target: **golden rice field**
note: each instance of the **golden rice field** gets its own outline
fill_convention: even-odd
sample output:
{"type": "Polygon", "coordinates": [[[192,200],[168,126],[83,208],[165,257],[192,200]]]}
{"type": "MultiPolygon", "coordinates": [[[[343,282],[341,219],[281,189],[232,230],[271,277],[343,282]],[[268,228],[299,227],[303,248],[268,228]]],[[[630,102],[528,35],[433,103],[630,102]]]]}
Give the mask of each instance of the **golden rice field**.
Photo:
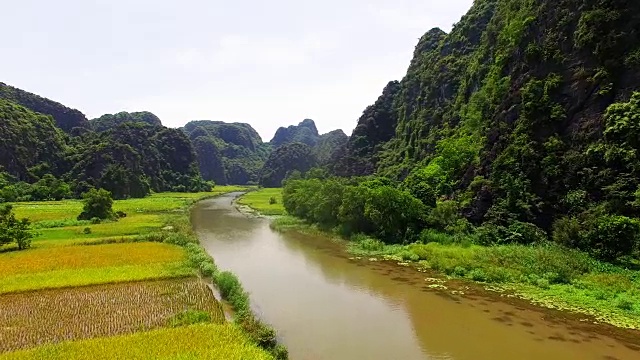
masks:
{"type": "Polygon", "coordinates": [[[122,360],[126,359],[147,360],[165,359],[182,360],[268,360],[273,359],[268,353],[252,344],[238,327],[232,324],[199,324],[176,328],[166,328],[150,331],[112,337],[99,338],[44,346],[29,350],[0,354],[0,360],[39,360],[43,359],[66,360],[122,360]]]}
{"type": "Polygon", "coordinates": [[[7,252],[0,255],[0,293],[86,285],[127,281],[189,276],[193,274],[183,249],[177,246],[159,243],[123,243],[86,246],[55,247],[23,251],[7,252]]]}
{"type": "Polygon", "coordinates": [[[126,212],[127,216],[116,221],[97,224],[75,220],[82,209],[82,202],[77,200],[20,203],[14,204],[15,216],[29,218],[34,225],[34,237],[31,250],[17,251],[8,246],[0,248],[0,359],[270,359],[269,355],[247,340],[242,332],[233,325],[225,323],[221,306],[209,288],[198,278],[184,248],[169,244],[150,242],[132,242],[137,236],[159,231],[174,214],[181,214],[196,200],[246,188],[218,186],[213,192],[192,194],[178,193],[154,194],[146,198],[114,201],[114,210],[126,212]],[[204,320],[214,323],[206,326],[183,326],[204,320]]]}
{"type": "Polygon", "coordinates": [[[221,306],[216,300],[211,290],[198,278],[136,282],[40,291],[5,295],[0,297],[0,352],[9,351],[33,347],[43,343],[55,343],[63,341],[124,334],[166,326],[175,316],[188,310],[207,312],[214,323],[224,323],[224,316],[221,306]]]}

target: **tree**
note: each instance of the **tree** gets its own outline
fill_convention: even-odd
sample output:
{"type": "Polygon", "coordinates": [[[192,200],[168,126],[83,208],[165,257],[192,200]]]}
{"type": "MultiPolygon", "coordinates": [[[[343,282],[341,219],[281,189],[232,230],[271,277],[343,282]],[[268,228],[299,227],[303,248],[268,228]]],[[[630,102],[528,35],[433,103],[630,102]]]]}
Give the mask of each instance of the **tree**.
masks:
{"type": "Polygon", "coordinates": [[[3,206],[0,206],[0,246],[10,243],[15,242],[17,243],[19,249],[22,250],[30,247],[31,243],[31,238],[34,236],[28,231],[29,229],[30,223],[28,219],[24,218],[20,220],[16,219],[15,214],[13,213],[11,205],[7,205],[3,206]]]}
{"type": "Polygon", "coordinates": [[[114,213],[112,208],[113,200],[109,191],[103,189],[95,190],[97,189],[92,189],[83,195],[84,201],[84,205],[83,212],[78,216],[78,220],[89,220],[94,218],[103,219],[110,219],[114,218],[114,213]]]}

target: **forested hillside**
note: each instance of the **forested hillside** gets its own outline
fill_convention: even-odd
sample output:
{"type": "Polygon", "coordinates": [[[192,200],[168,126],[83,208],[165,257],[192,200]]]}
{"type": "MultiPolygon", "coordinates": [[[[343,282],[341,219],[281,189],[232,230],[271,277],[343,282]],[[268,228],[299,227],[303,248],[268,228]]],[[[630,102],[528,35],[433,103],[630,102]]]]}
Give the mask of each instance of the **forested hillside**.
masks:
{"type": "Polygon", "coordinates": [[[90,120],[90,123],[92,130],[99,132],[105,131],[125,123],[143,123],[155,126],[162,126],[162,122],[155,114],[145,111],[141,112],[135,112],[131,113],[127,112],[120,112],[116,114],[106,114],[96,119],[90,120]]]}
{"type": "Polygon", "coordinates": [[[552,1],[476,0],[472,8],[448,34],[438,29],[430,30],[420,39],[405,77],[399,82],[389,83],[375,104],[366,109],[347,145],[342,148],[333,170],[336,175],[379,175],[405,181],[409,188],[419,188],[437,198],[454,200],[462,214],[475,225],[489,222],[506,225],[519,221],[534,224],[549,231],[553,223],[564,216],[577,217],[596,212],[638,216],[636,196],[640,179],[637,138],[638,106],[640,95],[633,95],[640,87],[640,2],[620,0],[570,0],[552,1]]]}
{"type": "Polygon", "coordinates": [[[243,185],[251,183],[255,184],[258,180],[258,173],[268,156],[271,149],[269,145],[263,143],[261,137],[249,124],[239,123],[227,123],[216,121],[201,120],[187,123],[183,130],[195,145],[200,170],[205,180],[212,180],[219,184],[236,184],[243,185]]]}
{"type": "Polygon", "coordinates": [[[70,126],[68,115],[80,114],[54,102],[5,85],[1,90],[29,106],[22,106],[12,101],[0,98],[0,201],[14,201],[45,200],[78,197],[92,187],[108,189],[115,198],[144,197],[152,191],[200,191],[212,188],[200,176],[193,146],[185,134],[180,130],[163,127],[159,119],[149,112],[129,113],[122,112],[115,115],[106,115],[91,122],[91,128],[86,124],[80,127],[72,126],[74,136],[69,136],[58,126],[60,122],[70,126]],[[50,111],[51,115],[42,114],[34,110],[50,111]]]}
{"type": "Polygon", "coordinates": [[[297,172],[303,175],[312,168],[319,168],[326,169],[330,167],[333,160],[338,156],[336,152],[347,144],[348,136],[341,130],[335,130],[322,135],[318,133],[314,120],[306,119],[296,126],[282,127],[278,129],[274,137],[270,143],[274,148],[260,172],[259,184],[266,187],[280,187],[284,179],[292,173],[297,172]]]}
{"type": "Polygon", "coordinates": [[[273,144],[263,142],[258,133],[248,124],[213,121],[191,121],[181,129],[165,128],[157,116],[147,111],[107,114],[89,121],[78,111],[19,89],[1,84],[0,89],[0,132],[2,136],[0,144],[0,199],[7,201],[43,200],[78,197],[92,187],[103,188],[110,191],[115,198],[142,197],[152,192],[177,191],[198,191],[209,187],[208,180],[220,185],[231,184],[239,185],[263,183],[278,187],[286,175],[295,170],[304,172],[315,166],[327,166],[332,160],[335,150],[346,143],[348,138],[340,129],[320,136],[313,120],[306,119],[298,125],[279,129],[273,144]]]}
{"type": "Polygon", "coordinates": [[[88,128],[89,124],[87,119],[84,114],[77,110],[69,108],[59,103],[8,85],[0,82],[0,99],[5,99],[25,107],[35,112],[52,116],[57,126],[67,133],[71,133],[74,128],[88,128]]]}
{"type": "Polygon", "coordinates": [[[0,133],[2,137],[0,141],[0,167],[17,179],[23,181],[34,181],[46,173],[51,173],[59,176],[65,171],[64,157],[67,150],[67,137],[55,124],[51,116],[44,115],[36,113],[24,107],[5,100],[0,99],[0,133]]]}

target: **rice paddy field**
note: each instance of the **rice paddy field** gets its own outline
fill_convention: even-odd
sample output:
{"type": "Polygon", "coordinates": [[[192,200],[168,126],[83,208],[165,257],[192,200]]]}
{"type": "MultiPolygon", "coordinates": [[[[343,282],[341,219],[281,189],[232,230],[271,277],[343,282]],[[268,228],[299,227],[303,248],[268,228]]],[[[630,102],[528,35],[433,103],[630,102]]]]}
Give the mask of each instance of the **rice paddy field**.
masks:
{"type": "Polygon", "coordinates": [[[207,315],[211,322],[221,324],[225,321],[221,306],[215,299],[210,289],[196,277],[184,280],[168,280],[133,282],[32,292],[26,292],[0,296],[0,336],[3,340],[0,344],[0,351],[11,351],[35,346],[43,342],[51,342],[117,335],[166,326],[183,313],[190,312],[199,312],[207,315]]]}
{"type": "Polygon", "coordinates": [[[125,359],[148,360],[164,359],[183,360],[267,360],[272,358],[269,354],[253,345],[239,328],[231,324],[220,325],[214,324],[198,324],[179,328],[167,328],[145,332],[140,332],[129,335],[92,339],[83,341],[65,342],[59,344],[43,346],[31,350],[0,354],[0,360],[40,360],[44,359],[77,360],[120,360],[125,359]]]}
{"type": "Polygon", "coordinates": [[[237,201],[238,204],[250,207],[252,209],[263,215],[269,215],[274,216],[286,214],[282,201],[282,188],[263,188],[255,191],[251,191],[240,197],[237,201]],[[271,202],[275,201],[275,203],[271,202]]]}
{"type": "Polygon", "coordinates": [[[234,324],[226,323],[221,305],[190,260],[187,250],[180,246],[159,242],[145,242],[145,235],[179,230],[166,225],[177,216],[184,216],[189,206],[197,200],[229,192],[247,190],[243,187],[217,186],[212,192],[191,194],[179,193],[154,194],[146,198],[114,201],[114,210],[125,212],[127,217],[97,224],[75,220],[82,209],[82,202],[75,200],[19,203],[13,204],[16,217],[32,220],[34,237],[31,249],[19,251],[8,246],[0,248],[0,338],[0,359],[261,359],[272,358],[246,338],[234,324]]]}

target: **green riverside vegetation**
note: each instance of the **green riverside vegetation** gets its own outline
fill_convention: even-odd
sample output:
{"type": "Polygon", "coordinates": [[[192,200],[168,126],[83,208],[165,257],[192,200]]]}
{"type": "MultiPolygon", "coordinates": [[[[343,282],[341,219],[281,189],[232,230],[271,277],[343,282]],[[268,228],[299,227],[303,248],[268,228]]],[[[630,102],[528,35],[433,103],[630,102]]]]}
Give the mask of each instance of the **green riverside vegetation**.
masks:
{"type": "Polygon", "coordinates": [[[483,283],[489,289],[510,292],[543,306],[578,312],[591,315],[601,321],[628,328],[640,328],[640,272],[635,270],[637,261],[629,256],[614,264],[599,260],[585,252],[554,242],[543,233],[527,232],[527,228],[511,231],[508,238],[497,238],[485,227],[472,227],[454,211],[450,211],[440,202],[432,208],[423,206],[408,193],[388,184],[388,180],[366,178],[362,179],[323,179],[289,180],[284,189],[265,189],[245,195],[238,202],[250,205],[255,202],[247,198],[262,199],[282,191],[288,215],[275,219],[272,225],[275,229],[283,231],[323,232],[347,240],[346,249],[355,256],[409,264],[421,271],[434,271],[450,277],[483,283]],[[414,212],[402,210],[395,205],[403,196],[403,208],[410,208],[412,203],[419,208],[414,212]]]}

